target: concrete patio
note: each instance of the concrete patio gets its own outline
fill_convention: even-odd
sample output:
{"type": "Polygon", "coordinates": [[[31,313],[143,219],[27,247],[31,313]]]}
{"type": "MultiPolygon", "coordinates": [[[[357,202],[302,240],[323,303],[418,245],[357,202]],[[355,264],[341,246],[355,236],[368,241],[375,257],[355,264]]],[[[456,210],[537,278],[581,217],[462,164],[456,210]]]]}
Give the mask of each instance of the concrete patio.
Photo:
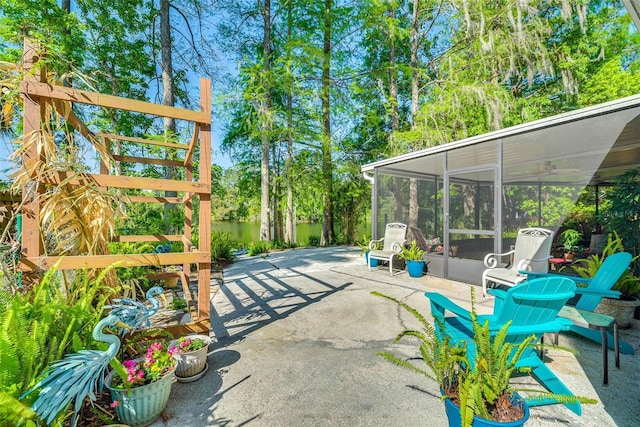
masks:
{"type": "MultiPolygon", "coordinates": [[[[461,305],[470,307],[470,286],[429,276],[414,280],[404,273],[391,277],[385,268],[369,272],[359,249],[352,247],[332,247],[275,252],[263,257],[243,258],[224,270],[224,284],[212,283],[212,343],[206,373],[198,382],[174,384],[164,420],[155,421],[154,426],[393,426],[447,426],[447,421],[436,383],[383,361],[375,352],[393,349],[410,356],[418,353],[409,340],[395,345],[391,341],[399,331],[413,324],[414,320],[388,301],[369,295],[375,290],[397,297],[428,314],[428,302],[423,293],[429,290],[443,293],[461,305]]],[[[621,332],[621,337],[636,348],[636,356],[621,355],[621,371],[616,371],[610,351],[609,387],[602,386],[601,346],[575,335],[561,334],[560,345],[578,350],[578,355],[552,348],[547,354],[548,363],[561,380],[576,394],[596,399],[596,405],[583,405],[583,414],[580,418],[560,404],[533,408],[527,426],[636,426],[640,417],[639,326],[621,332]]],[[[494,301],[482,299],[480,288],[476,287],[478,312],[490,312],[494,301]]],[[[517,388],[538,384],[527,376],[514,379],[517,388]]]]}

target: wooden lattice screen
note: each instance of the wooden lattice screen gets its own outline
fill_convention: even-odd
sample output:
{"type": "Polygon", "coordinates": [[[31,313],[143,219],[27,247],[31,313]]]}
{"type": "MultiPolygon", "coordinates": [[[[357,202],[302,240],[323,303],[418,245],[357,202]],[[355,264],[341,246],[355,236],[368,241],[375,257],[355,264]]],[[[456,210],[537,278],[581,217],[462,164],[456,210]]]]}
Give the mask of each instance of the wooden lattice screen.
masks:
{"type": "MultiPolygon", "coordinates": [[[[58,185],[62,182],[73,185],[90,183],[103,188],[137,189],[178,192],[182,197],[163,197],[141,196],[126,198],[130,202],[183,204],[185,208],[184,235],[130,235],[114,237],[115,242],[162,242],[181,241],[184,245],[183,253],[164,253],[121,255],[68,256],[44,256],[40,225],[40,197],[33,197],[25,202],[22,211],[22,255],[18,270],[28,273],[42,268],[47,269],[59,261],[58,268],[62,270],[107,267],[118,261],[122,267],[144,266],[183,265],[183,270],[180,275],[185,297],[191,308],[191,323],[167,327],[173,334],[180,334],[190,332],[208,332],[210,328],[210,285],[211,249],[210,210],[211,168],[210,160],[211,148],[211,85],[208,79],[200,79],[200,111],[194,111],[48,84],[45,73],[34,66],[39,58],[37,48],[25,40],[23,60],[24,78],[21,88],[24,100],[24,139],[29,138],[41,131],[45,113],[45,104],[78,103],[110,109],[117,109],[193,122],[194,130],[190,143],[184,144],[149,140],[105,133],[94,133],[68,108],[58,112],[65,117],[66,123],[88,139],[101,142],[108,151],[112,141],[117,140],[153,145],[184,151],[183,160],[172,160],[116,155],[110,155],[114,161],[161,165],[185,168],[185,181],[110,175],[105,158],[101,163],[100,174],[80,174],[70,180],[63,171],[55,178],[48,177],[46,181],[38,181],[39,177],[31,176],[39,193],[47,186],[58,185]],[[199,198],[198,223],[198,246],[192,244],[192,202],[199,198]],[[192,300],[189,284],[191,273],[191,264],[196,264],[198,288],[196,310],[192,300]],[[196,148],[200,148],[199,181],[194,181],[194,168],[193,155],[196,148]]],[[[23,155],[24,165],[40,156],[40,161],[45,161],[43,153],[38,153],[34,143],[32,148],[23,155]]],[[[22,190],[23,198],[29,192],[22,190]]]]}

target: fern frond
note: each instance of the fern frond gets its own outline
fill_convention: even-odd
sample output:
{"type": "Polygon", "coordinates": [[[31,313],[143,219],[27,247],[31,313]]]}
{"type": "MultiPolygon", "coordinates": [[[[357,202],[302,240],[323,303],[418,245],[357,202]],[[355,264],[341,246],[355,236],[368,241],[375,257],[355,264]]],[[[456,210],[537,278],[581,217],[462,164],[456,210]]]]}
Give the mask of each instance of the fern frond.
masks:
{"type": "Polygon", "coordinates": [[[23,425],[28,420],[34,420],[36,414],[29,407],[14,397],[7,393],[0,391],[0,420],[7,423],[6,425],[23,425]]]}
{"type": "Polygon", "coordinates": [[[21,382],[20,360],[18,356],[18,349],[14,342],[7,341],[2,337],[0,337],[0,365],[3,369],[0,369],[0,391],[8,391],[11,386],[21,382]]]}

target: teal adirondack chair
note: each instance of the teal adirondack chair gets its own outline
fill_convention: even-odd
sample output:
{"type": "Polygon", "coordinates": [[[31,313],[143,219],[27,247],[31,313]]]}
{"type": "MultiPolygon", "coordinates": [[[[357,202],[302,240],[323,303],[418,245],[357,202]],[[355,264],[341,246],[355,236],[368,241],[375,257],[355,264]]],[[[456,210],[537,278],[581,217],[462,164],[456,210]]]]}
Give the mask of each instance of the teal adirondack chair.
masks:
{"type": "MultiPolygon", "coordinates": [[[[569,277],[576,282],[586,284],[587,288],[577,287],[575,292],[581,296],[575,305],[576,308],[593,312],[601,301],[603,297],[614,298],[620,298],[620,292],[611,289],[616,282],[628,268],[632,259],[632,254],[625,252],[619,252],[605,258],[603,263],[593,278],[569,277]]],[[[598,343],[602,345],[602,336],[600,331],[583,327],[572,325],[570,329],[571,331],[598,343]]],[[[626,354],[634,354],[634,350],[632,346],[623,340],[619,340],[619,352],[626,354]]],[[[551,273],[544,274],[528,272],[525,272],[529,278],[549,277],[555,275],[551,273]]],[[[614,349],[614,341],[611,332],[608,332],[608,345],[610,349],[614,349]]]]}
{"type": "MultiPolygon", "coordinates": [[[[575,282],[565,277],[547,277],[524,282],[506,290],[491,289],[490,293],[497,297],[492,315],[477,315],[479,323],[484,324],[488,319],[491,332],[497,333],[506,322],[511,321],[506,340],[516,346],[533,333],[539,341],[543,334],[568,330],[572,323],[566,319],[559,318],[558,313],[568,300],[575,295],[575,282]]],[[[476,353],[472,347],[473,329],[470,312],[454,303],[446,297],[438,293],[426,292],[425,296],[430,300],[432,314],[436,320],[436,329],[442,334],[440,325],[444,325],[445,332],[454,342],[467,341],[468,357],[476,353]],[[445,312],[452,312],[455,316],[446,317],[445,312]]],[[[517,368],[530,368],[533,376],[553,394],[575,396],[540,358],[534,347],[525,349],[517,364],[517,368]]],[[[531,406],[535,406],[559,403],[554,398],[526,401],[531,406]]],[[[564,404],[571,410],[581,416],[581,405],[577,402],[564,404]]]]}

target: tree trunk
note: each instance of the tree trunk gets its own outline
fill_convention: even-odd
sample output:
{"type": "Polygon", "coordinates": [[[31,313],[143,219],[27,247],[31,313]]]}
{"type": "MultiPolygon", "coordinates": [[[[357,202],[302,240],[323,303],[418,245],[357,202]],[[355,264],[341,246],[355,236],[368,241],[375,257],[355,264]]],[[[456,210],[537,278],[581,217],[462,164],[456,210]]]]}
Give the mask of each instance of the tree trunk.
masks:
{"type": "Polygon", "coordinates": [[[325,246],[331,244],[335,241],[333,214],[333,194],[332,157],[331,132],[330,97],[331,34],[331,20],[332,0],[325,0],[324,29],[322,76],[322,120],[323,124],[322,135],[322,156],[323,188],[323,223],[321,240],[320,245],[325,246]]]}
{"type": "Polygon", "coordinates": [[[419,104],[419,80],[418,57],[419,40],[418,37],[419,13],[420,7],[420,0],[413,0],[413,14],[411,32],[411,110],[411,127],[415,130],[419,104]]]}
{"type": "Polygon", "coordinates": [[[276,148],[274,144],[270,145],[272,150],[271,159],[273,163],[272,170],[272,204],[271,217],[273,224],[273,232],[272,239],[275,241],[283,241],[283,233],[282,214],[279,209],[280,191],[280,173],[276,148]]]}
{"type": "Polygon", "coordinates": [[[410,178],[409,183],[409,226],[418,228],[418,213],[419,209],[418,202],[418,181],[414,178],[410,178]]]}
{"type": "MultiPolygon", "coordinates": [[[[392,24],[389,36],[390,43],[389,52],[389,93],[391,105],[392,117],[392,125],[391,123],[392,133],[397,132],[399,128],[398,94],[396,75],[396,63],[395,40],[395,26],[392,24]]],[[[395,18],[395,10],[391,4],[389,11],[389,20],[393,22],[395,18]]]]}
{"type": "MultiPolygon", "coordinates": [[[[413,0],[413,13],[411,31],[411,122],[411,128],[415,130],[419,104],[419,83],[418,52],[419,45],[418,34],[419,16],[420,6],[420,0],[413,0]]],[[[411,178],[409,184],[410,184],[409,193],[409,226],[418,228],[418,211],[419,207],[417,198],[418,196],[418,183],[415,178],[411,178]]]]}
{"type": "Polygon", "coordinates": [[[263,74],[262,78],[264,94],[261,110],[262,129],[261,138],[262,147],[261,166],[261,208],[260,241],[271,241],[270,218],[269,205],[270,199],[269,195],[270,185],[269,164],[270,128],[271,96],[270,92],[269,79],[270,64],[271,22],[270,14],[271,10],[271,4],[270,0],[265,0],[263,14],[264,29],[263,36],[263,74]]]}
{"type": "MultiPolygon", "coordinates": [[[[173,70],[172,61],[172,47],[171,34],[170,11],[170,0],[160,0],[160,30],[161,52],[162,85],[163,91],[163,104],[169,106],[175,106],[173,70]]],[[[175,134],[176,126],[174,118],[164,118],[165,136],[171,137],[175,134]]],[[[168,225],[172,213],[175,208],[172,204],[164,204],[164,218],[168,225]]],[[[171,166],[164,166],[164,179],[175,179],[175,168],[171,166]]],[[[165,191],[165,197],[176,197],[178,192],[172,191],[165,191]]],[[[165,231],[168,233],[175,232],[169,224],[165,231]]],[[[168,148],[165,151],[165,158],[170,158],[170,152],[168,148]]]]}
{"type": "MultiPolygon", "coordinates": [[[[389,44],[389,97],[391,104],[392,118],[391,129],[392,131],[391,138],[394,138],[394,133],[399,130],[398,92],[397,88],[396,71],[395,35],[395,28],[392,24],[389,35],[390,46],[389,44]]],[[[396,191],[394,191],[394,221],[403,221],[403,202],[401,189],[403,178],[397,177],[395,179],[396,191]]],[[[395,8],[390,4],[389,13],[389,19],[392,23],[395,18],[395,8]]]]}
{"type": "MultiPolygon", "coordinates": [[[[295,220],[293,202],[293,179],[292,175],[293,153],[293,119],[292,72],[290,66],[287,65],[287,92],[286,98],[287,118],[287,158],[285,162],[286,198],[285,220],[284,241],[290,244],[296,242],[295,229],[295,220]]],[[[287,19],[287,64],[291,62],[291,39],[293,23],[292,12],[292,2],[289,2],[287,8],[288,12],[287,19]]]]}

